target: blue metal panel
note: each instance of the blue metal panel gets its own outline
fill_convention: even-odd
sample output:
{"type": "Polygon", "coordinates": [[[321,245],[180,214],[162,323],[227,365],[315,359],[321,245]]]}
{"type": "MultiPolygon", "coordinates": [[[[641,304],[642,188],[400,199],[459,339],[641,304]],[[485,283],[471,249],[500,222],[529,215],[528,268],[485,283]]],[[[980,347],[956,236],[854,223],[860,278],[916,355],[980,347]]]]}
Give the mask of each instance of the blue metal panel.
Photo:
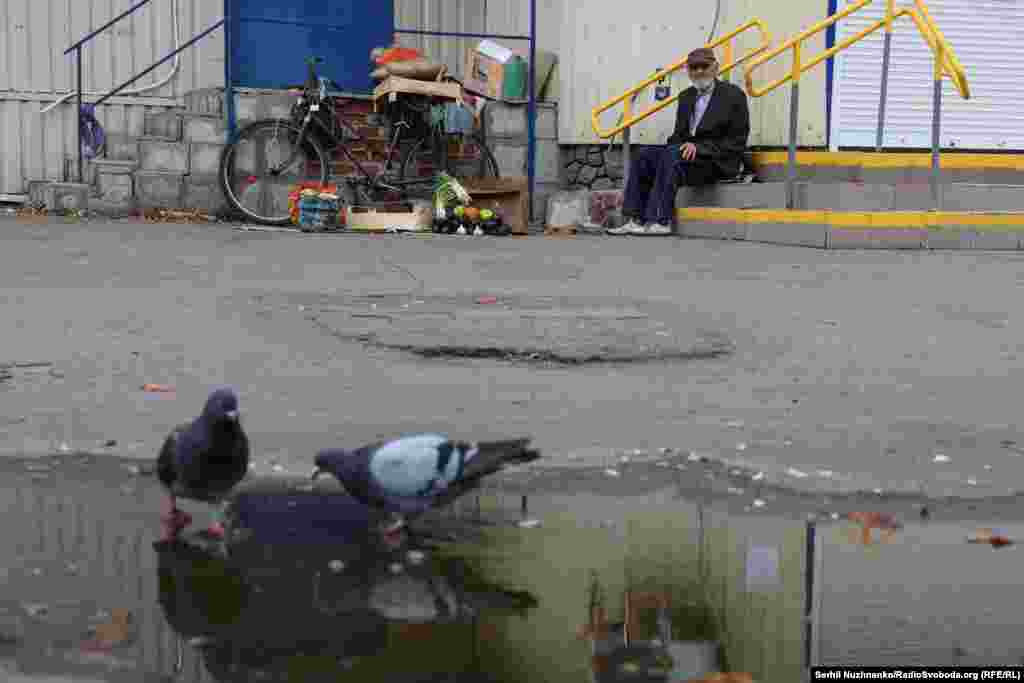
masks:
{"type": "Polygon", "coordinates": [[[233,6],[231,34],[234,86],[243,87],[277,89],[302,83],[306,75],[305,59],[315,56],[327,60],[319,68],[321,75],[332,78],[341,90],[353,92],[372,92],[370,52],[374,47],[391,45],[394,26],[393,2],[369,2],[365,0],[229,0],[233,6]]]}

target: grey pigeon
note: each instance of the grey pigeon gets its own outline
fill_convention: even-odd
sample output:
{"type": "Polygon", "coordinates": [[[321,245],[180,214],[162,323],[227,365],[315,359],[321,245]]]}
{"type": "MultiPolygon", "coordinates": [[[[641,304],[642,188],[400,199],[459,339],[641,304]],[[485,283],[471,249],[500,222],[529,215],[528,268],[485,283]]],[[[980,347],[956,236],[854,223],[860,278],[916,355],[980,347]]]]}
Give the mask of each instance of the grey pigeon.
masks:
{"type": "Polygon", "coordinates": [[[472,443],[452,440],[447,435],[430,433],[405,436],[392,440],[373,443],[354,450],[328,449],[320,451],[315,458],[314,480],[323,472],[328,472],[338,479],[349,494],[367,505],[387,510],[398,515],[396,522],[385,531],[389,534],[398,533],[404,524],[403,516],[419,515],[432,508],[443,506],[478,486],[483,477],[499,471],[508,465],[531,462],[541,457],[539,451],[528,448],[531,438],[472,443]]]}
{"type": "MultiPolygon", "coordinates": [[[[170,502],[169,514],[165,519],[172,537],[191,522],[189,516],[177,508],[176,498],[185,498],[210,503],[220,503],[226,494],[245,477],[248,470],[250,454],[248,439],[240,423],[238,397],[231,388],[220,388],[211,393],[201,414],[190,423],[179,425],[167,436],[158,455],[156,471],[158,478],[168,491],[170,502]]],[[[223,535],[223,528],[218,524],[209,529],[214,535],[223,535]]]]}

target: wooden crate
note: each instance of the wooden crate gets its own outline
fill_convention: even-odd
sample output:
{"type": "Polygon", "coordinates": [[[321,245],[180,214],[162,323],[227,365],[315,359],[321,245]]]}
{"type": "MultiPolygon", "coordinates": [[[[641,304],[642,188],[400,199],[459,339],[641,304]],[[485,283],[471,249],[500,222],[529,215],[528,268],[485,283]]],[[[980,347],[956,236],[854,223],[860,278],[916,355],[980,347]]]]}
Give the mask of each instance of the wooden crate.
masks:
{"type": "Polygon", "coordinates": [[[499,213],[506,224],[510,226],[514,235],[528,235],[528,180],[519,176],[510,178],[460,178],[459,181],[471,196],[472,200],[471,205],[477,208],[490,208],[499,213]]]}
{"type": "Polygon", "coordinates": [[[432,214],[429,207],[409,208],[403,211],[401,207],[390,207],[386,210],[376,207],[353,206],[348,209],[347,216],[347,228],[352,231],[359,232],[388,232],[396,230],[403,232],[430,232],[432,223],[432,214]]]}

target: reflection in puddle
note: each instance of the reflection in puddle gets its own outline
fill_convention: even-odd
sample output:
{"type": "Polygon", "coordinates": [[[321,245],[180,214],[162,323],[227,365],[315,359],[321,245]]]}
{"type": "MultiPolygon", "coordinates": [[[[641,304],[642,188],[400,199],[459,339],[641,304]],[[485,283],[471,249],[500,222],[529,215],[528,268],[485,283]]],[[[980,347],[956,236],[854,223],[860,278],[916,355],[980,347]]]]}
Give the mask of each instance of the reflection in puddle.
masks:
{"type": "MultiPolygon", "coordinates": [[[[623,466],[621,477],[574,471],[581,482],[540,493],[535,478],[518,488],[509,481],[416,526],[428,532],[388,548],[372,533],[373,513],[332,491],[280,476],[243,485],[228,512],[229,547],[194,532],[175,543],[158,543],[161,494],[155,480],[115,460],[67,455],[46,465],[0,462],[0,507],[8,513],[0,564],[0,679],[14,683],[46,680],[164,682],[168,675],[189,683],[268,681],[697,681],[716,670],[747,673],[756,681],[799,681],[807,654],[820,664],[1020,664],[1023,653],[1009,635],[1020,614],[1015,540],[1024,537],[1024,527],[982,522],[918,521],[915,515],[894,511],[835,514],[808,527],[796,513],[786,518],[741,513],[733,496],[698,505],[680,497],[681,489],[652,484],[639,489],[627,486],[640,469],[623,466]],[[806,610],[815,624],[808,637],[806,610]]],[[[194,506],[195,528],[207,526],[209,510],[194,506]]],[[[781,495],[763,493],[773,510],[784,508],[781,495]]],[[[653,466],[642,477],[671,470],[653,466]]]]}

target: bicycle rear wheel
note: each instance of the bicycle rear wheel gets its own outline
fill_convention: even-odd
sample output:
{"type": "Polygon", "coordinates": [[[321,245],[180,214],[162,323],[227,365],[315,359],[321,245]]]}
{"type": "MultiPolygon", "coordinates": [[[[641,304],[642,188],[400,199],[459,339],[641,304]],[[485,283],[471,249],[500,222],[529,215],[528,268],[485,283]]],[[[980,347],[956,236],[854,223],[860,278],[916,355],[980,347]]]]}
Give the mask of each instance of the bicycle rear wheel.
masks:
{"type": "Polygon", "coordinates": [[[314,183],[325,184],[330,173],[329,159],[316,139],[307,134],[299,145],[300,129],[289,121],[267,120],[252,123],[241,130],[234,141],[225,148],[222,154],[219,174],[222,190],[228,202],[248,219],[262,224],[281,226],[290,224],[289,195],[292,187],[299,183],[314,183]],[[291,156],[297,148],[297,154],[288,168],[280,168],[291,156]]]}
{"type": "MultiPolygon", "coordinates": [[[[460,139],[453,136],[447,136],[448,149],[443,151],[441,155],[446,172],[456,178],[478,177],[495,178],[500,177],[498,165],[492,153],[479,137],[474,134],[464,136],[460,139]]],[[[408,149],[402,164],[399,178],[403,181],[423,179],[423,185],[410,185],[406,193],[410,198],[423,199],[431,199],[433,191],[432,179],[436,170],[436,159],[434,148],[436,137],[426,136],[417,141],[408,149]]]]}

